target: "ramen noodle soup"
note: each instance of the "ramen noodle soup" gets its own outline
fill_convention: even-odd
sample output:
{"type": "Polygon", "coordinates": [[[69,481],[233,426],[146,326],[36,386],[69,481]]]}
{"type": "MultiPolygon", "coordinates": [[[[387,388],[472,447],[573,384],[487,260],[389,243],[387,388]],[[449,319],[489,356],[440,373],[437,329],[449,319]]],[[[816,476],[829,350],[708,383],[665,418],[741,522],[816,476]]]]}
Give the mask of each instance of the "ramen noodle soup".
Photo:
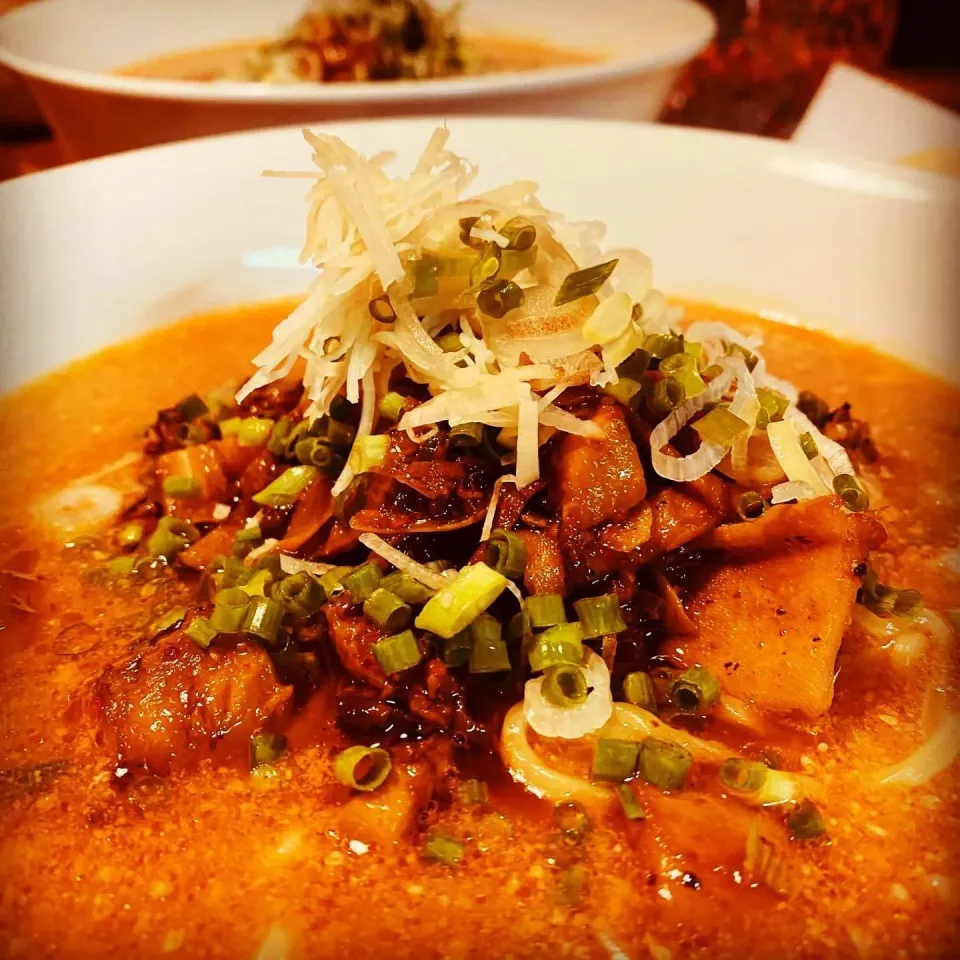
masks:
{"type": "Polygon", "coordinates": [[[410,174],[396,176],[336,138],[311,134],[310,188],[304,258],[320,270],[302,301],[253,305],[189,319],[70,365],[0,401],[6,468],[0,478],[0,657],[0,937],[4,956],[365,957],[950,957],[958,934],[957,669],[958,389],[868,347],[700,304],[672,304],[654,287],[651,262],[637,249],[602,251],[599,232],[543,208],[529,180],[470,197],[474,166],[449,151],[439,130],[410,174]]]}
{"type": "Polygon", "coordinates": [[[431,79],[471,74],[522,71],[595,63],[603,58],[598,55],[505,35],[461,35],[457,8],[440,11],[427,2],[353,0],[348,3],[315,3],[288,32],[277,40],[244,42],[173,54],[137,63],[120,71],[123,75],[172,80],[290,83],[323,83],[431,79]]]}

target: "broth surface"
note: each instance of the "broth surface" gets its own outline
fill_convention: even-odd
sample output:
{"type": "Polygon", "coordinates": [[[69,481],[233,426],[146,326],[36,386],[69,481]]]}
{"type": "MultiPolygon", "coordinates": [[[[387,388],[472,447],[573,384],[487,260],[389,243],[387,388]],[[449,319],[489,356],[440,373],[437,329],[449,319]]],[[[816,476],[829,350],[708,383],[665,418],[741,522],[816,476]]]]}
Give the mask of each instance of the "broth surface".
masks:
{"type": "MultiPolygon", "coordinates": [[[[479,73],[493,73],[525,71],[590,64],[602,61],[604,57],[599,54],[501,35],[469,35],[464,42],[480,62],[479,73]]],[[[222,72],[234,69],[261,46],[261,41],[246,41],[182,52],[140,61],[116,71],[120,75],[169,80],[211,81],[222,72]]]]}
{"type": "MultiPolygon", "coordinates": [[[[0,957],[131,956],[254,957],[267,937],[277,956],[562,957],[727,957],[945,957],[954,955],[960,927],[960,809],[956,766],[916,789],[876,785],[875,772],[906,757],[924,738],[925,696],[932,673],[921,661],[906,671],[848,641],[841,652],[835,698],[829,714],[784,732],[780,748],[823,785],[829,842],[789,848],[793,893],[785,900],[738,878],[742,849],[726,840],[744,808],[697,782],[671,805],[650,795],[648,820],[630,823],[611,815],[574,846],[559,837],[551,808],[510,781],[497,757],[471,756],[460,769],[489,783],[489,807],[453,803],[426,811],[428,826],[469,840],[466,857],[456,870],[421,860],[421,838],[386,846],[357,840],[363,820],[347,814],[330,759],[343,742],[322,691],[293,723],[287,759],[258,773],[211,759],[192,772],[118,788],[81,694],[106,666],[139,641],[157,603],[188,602],[194,587],[169,575],[120,588],[100,575],[105,556],[94,546],[53,544],[33,527],[30,509],[43,498],[139,446],[143,430],[161,407],[241,378],[290,303],[275,303],[200,316],[82,360],[0,400],[0,430],[6,465],[0,476],[0,957]],[[93,630],[67,630],[83,619],[93,630]]],[[[881,491],[888,539],[871,560],[885,580],[920,590],[935,611],[960,607],[955,559],[960,525],[960,391],[893,358],[810,331],[692,304],[687,318],[713,317],[763,335],[769,370],[869,420],[883,459],[867,480],[881,491]]],[[[957,656],[950,650],[948,698],[956,699],[957,656]]]]}

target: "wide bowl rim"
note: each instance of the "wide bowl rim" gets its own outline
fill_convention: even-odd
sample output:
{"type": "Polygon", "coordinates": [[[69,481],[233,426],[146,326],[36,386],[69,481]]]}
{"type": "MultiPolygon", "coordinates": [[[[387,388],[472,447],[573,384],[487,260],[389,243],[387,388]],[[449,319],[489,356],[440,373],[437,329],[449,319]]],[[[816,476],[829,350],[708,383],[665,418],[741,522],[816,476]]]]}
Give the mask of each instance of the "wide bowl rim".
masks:
{"type": "Polygon", "coordinates": [[[862,157],[840,151],[742,132],[651,122],[592,117],[499,114],[494,112],[480,112],[452,118],[440,113],[427,113],[410,116],[352,117],[282,124],[199,136],[139,147],[76,161],[48,169],[32,171],[0,183],[0,198],[27,182],[72,176],[95,167],[134,162],[139,157],[151,157],[226,144],[302,134],[305,129],[340,135],[340,128],[379,128],[404,127],[417,128],[427,134],[438,127],[459,128],[465,126],[539,127],[545,130],[563,127],[619,131],[628,136],[642,130],[644,135],[691,142],[718,143],[768,156],[784,153],[808,160],[836,164],[846,169],[877,173],[894,182],[919,185],[949,200],[960,201],[960,179],[932,171],[862,157]]]}
{"type": "Polygon", "coordinates": [[[706,47],[716,34],[717,22],[713,12],[693,0],[660,0],[685,10],[691,21],[690,35],[666,49],[642,56],[628,56],[594,63],[429,80],[407,80],[376,83],[273,85],[254,83],[215,83],[153,79],[68,67],[36,57],[22,55],[4,45],[3,26],[41,15],[38,11],[51,10],[64,0],[42,0],[0,15],[0,64],[28,78],[96,93],[139,99],[249,105],[336,105],[454,100],[512,94],[535,94],[581,87],[592,87],[682,65],[706,47]]]}

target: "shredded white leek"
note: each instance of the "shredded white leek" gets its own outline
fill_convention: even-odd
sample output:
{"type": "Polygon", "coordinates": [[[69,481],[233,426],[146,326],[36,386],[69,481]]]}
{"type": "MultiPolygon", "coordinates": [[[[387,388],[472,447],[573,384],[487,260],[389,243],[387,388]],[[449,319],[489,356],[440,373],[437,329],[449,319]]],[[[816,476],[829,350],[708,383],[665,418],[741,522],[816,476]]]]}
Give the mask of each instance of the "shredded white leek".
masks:
{"type": "MultiPolygon", "coordinates": [[[[390,372],[401,364],[408,378],[427,387],[431,398],[404,414],[398,427],[418,442],[441,424],[482,423],[498,429],[516,451],[507,455],[520,488],[539,478],[539,448],[555,430],[596,438],[603,435],[596,426],[553,405],[564,388],[587,383],[603,388],[617,383],[617,368],[652,334],[676,332],[680,314],[654,286],[651,259],[635,249],[602,250],[605,228],[598,222],[571,222],[540,204],[535,183],[520,180],[466,200],[462,196],[478,171],[471,163],[447,149],[448,130],[437,129],[409,175],[390,176],[387,156],[363,157],[337,137],[305,131],[315,168],[301,258],[319,270],[303,302],[275,328],[271,344],[255,358],[256,370],[237,398],[290,373],[301,362],[310,420],[326,413],[338,392],[362,407],[357,439],[373,430],[378,399],[387,388],[390,372]],[[464,218],[475,218],[468,240],[488,243],[523,294],[501,318],[483,313],[471,272],[481,256],[461,240],[464,218]],[[555,302],[560,284],[576,269],[616,259],[616,269],[604,285],[558,307],[555,302]],[[511,247],[503,226],[516,216],[526,218],[536,229],[535,253],[528,259],[511,247]],[[387,324],[370,316],[369,301],[386,293],[397,319],[387,324]],[[458,330],[461,348],[445,354],[433,338],[449,329],[458,330]]],[[[747,336],[720,322],[695,322],[685,330],[686,340],[702,345],[701,366],[719,364],[724,370],[698,395],[686,400],[652,431],[651,454],[656,471],[672,481],[694,481],[716,467],[729,454],[733,477],[746,475],[749,444],[759,412],[758,386],[778,390],[790,403],[783,420],[769,425],[770,442],[789,482],[777,488],[780,498],[801,499],[831,493],[835,475],[855,472],[844,449],[818,431],[796,407],[797,389],[767,373],[759,337],[747,336]],[[705,405],[722,399],[748,427],[729,445],[705,442],[688,457],[674,457],[662,449],[705,405]],[[809,432],[821,454],[812,461],[799,458],[798,432],[809,432]],[[756,359],[751,372],[731,347],[747,349],[756,359]]],[[[342,493],[352,478],[349,460],[333,489],[342,493]]]]}
{"type": "Polygon", "coordinates": [[[373,533],[364,533],[359,536],[359,541],[370,550],[386,560],[400,571],[405,573],[434,590],[440,590],[450,582],[443,576],[418,563],[373,533]]]}
{"type": "Polygon", "coordinates": [[[534,731],[544,737],[566,739],[578,739],[604,726],[610,718],[613,708],[609,671],[603,659],[592,651],[588,649],[584,665],[578,667],[590,691],[583,703],[573,706],[558,706],[549,702],[542,694],[543,675],[539,675],[525,683],[523,707],[525,719],[534,731]]]}
{"type": "Polygon", "coordinates": [[[790,482],[803,482],[811,488],[817,496],[827,495],[831,492],[809,461],[801,446],[796,428],[791,420],[785,419],[768,423],[767,433],[771,448],[777,460],[790,482]]]}

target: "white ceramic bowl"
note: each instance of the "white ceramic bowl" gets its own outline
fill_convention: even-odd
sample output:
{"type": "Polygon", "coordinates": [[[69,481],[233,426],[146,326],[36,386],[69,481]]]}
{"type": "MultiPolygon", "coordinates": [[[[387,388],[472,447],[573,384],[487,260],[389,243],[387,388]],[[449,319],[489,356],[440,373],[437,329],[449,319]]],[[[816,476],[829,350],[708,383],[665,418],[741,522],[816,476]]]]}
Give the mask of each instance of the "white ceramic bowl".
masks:
{"type": "Polygon", "coordinates": [[[303,85],[214,84],[141,79],[110,73],[144,59],[226,43],[275,37],[298,18],[307,0],[41,0],[0,19],[0,62],[24,75],[51,123],[68,158],[75,159],[188,137],[256,127],[414,113],[508,113],[570,115],[639,120],[655,118],[682,66],[707,44],[715,31],[712,14],[691,0],[468,0],[462,20],[467,32],[507,34],[607,55],[602,62],[519,73],[506,73],[441,80],[359,84],[303,85]]]}
{"type": "MultiPolygon", "coordinates": [[[[574,218],[605,220],[611,245],[633,243],[653,256],[656,284],[666,291],[804,321],[901,354],[934,371],[956,374],[959,285],[955,256],[960,227],[960,184],[946,178],[806,151],[786,143],[658,126],[575,121],[465,118],[452,121],[451,147],[479,163],[478,191],[519,177],[539,180],[544,203],[574,218]]],[[[259,178],[262,168],[301,169],[308,166],[309,150],[295,128],[200,140],[111,157],[0,184],[0,319],[4,341],[0,354],[0,392],[95,349],[196,311],[304,290],[314,271],[296,266],[304,225],[304,181],[259,178]]],[[[438,121],[426,119],[347,124],[332,130],[366,153],[395,149],[404,164],[416,158],[438,121]]]]}

